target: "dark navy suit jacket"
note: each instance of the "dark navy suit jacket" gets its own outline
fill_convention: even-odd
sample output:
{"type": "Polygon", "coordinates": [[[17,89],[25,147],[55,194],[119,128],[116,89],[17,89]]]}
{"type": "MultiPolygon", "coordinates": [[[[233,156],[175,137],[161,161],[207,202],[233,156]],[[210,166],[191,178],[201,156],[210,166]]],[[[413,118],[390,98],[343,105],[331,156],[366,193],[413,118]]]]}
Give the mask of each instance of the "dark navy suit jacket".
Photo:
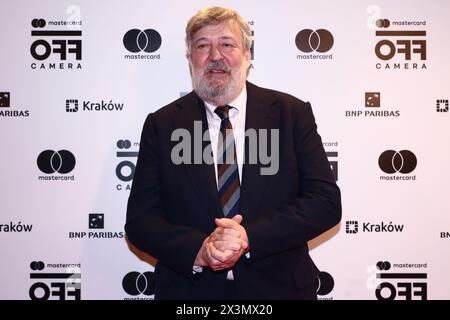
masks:
{"type": "MultiPolygon", "coordinates": [[[[316,270],[308,252],[307,242],[337,224],[341,217],[340,192],[333,176],[318,133],[310,104],[284,93],[261,88],[247,82],[246,129],[279,129],[279,171],[274,175],[261,175],[260,169],[265,166],[258,159],[257,163],[244,163],[242,173],[240,208],[250,247],[250,258],[242,257],[233,269],[235,283],[241,299],[315,299],[316,270]]],[[[155,269],[156,292],[155,299],[221,299],[226,280],[226,271],[215,272],[206,267],[202,273],[193,273],[194,260],[204,240],[215,228],[214,218],[223,217],[216,186],[214,164],[174,164],[171,160],[172,148],[180,142],[171,140],[171,133],[181,127],[194,134],[194,121],[201,121],[203,131],[208,129],[205,106],[195,93],[191,93],[148,115],[143,128],[138,159],[127,209],[126,234],[131,243],[158,260],[155,269]]],[[[245,143],[245,159],[249,159],[249,144],[245,143]]],[[[205,147],[210,143],[204,140],[201,145],[205,147]]]]}

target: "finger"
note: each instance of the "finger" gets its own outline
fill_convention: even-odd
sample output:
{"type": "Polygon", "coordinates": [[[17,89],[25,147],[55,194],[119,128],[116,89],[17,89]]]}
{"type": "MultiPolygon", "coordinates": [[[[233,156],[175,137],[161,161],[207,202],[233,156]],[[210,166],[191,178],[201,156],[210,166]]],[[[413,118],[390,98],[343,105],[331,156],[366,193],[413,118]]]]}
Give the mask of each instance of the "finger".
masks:
{"type": "Polygon", "coordinates": [[[211,267],[215,265],[217,265],[221,263],[221,262],[217,260],[213,257],[211,252],[211,248],[207,242],[205,249],[206,256],[207,258],[208,265],[211,267]]]}
{"type": "Polygon", "coordinates": [[[237,222],[231,219],[225,218],[217,218],[216,217],[215,222],[218,227],[231,228],[237,230],[240,226],[237,222]]]}
{"type": "Polygon", "coordinates": [[[220,264],[212,266],[211,268],[216,271],[225,269],[229,269],[233,267],[234,267],[235,264],[237,260],[235,259],[231,259],[233,260],[230,260],[225,263],[220,264]]]}
{"type": "Polygon", "coordinates": [[[242,215],[238,214],[236,215],[233,217],[232,216],[232,220],[233,220],[239,224],[241,224],[243,219],[242,215]]]}
{"type": "Polygon", "coordinates": [[[215,248],[223,252],[223,251],[228,250],[238,251],[242,248],[241,247],[240,243],[227,241],[214,241],[213,244],[215,248]]]}
{"type": "Polygon", "coordinates": [[[229,250],[225,250],[224,252],[221,251],[216,249],[211,243],[206,244],[209,246],[211,255],[212,258],[221,262],[225,262],[231,258],[234,254],[234,251],[229,250]]]}
{"type": "Polygon", "coordinates": [[[221,262],[215,259],[212,255],[210,243],[206,243],[205,246],[205,251],[208,262],[208,264],[212,267],[214,265],[220,264],[221,262]]]}
{"type": "Polygon", "coordinates": [[[242,252],[244,251],[238,251],[240,252],[236,254],[230,259],[225,262],[217,264],[212,267],[214,270],[218,270],[227,269],[234,267],[236,263],[240,258],[242,256],[242,252]]]}
{"type": "Polygon", "coordinates": [[[221,241],[223,241],[236,242],[240,244],[245,241],[235,236],[224,234],[217,234],[219,235],[214,235],[209,238],[208,243],[212,242],[221,241]]]}
{"type": "Polygon", "coordinates": [[[216,240],[218,241],[214,241],[208,242],[211,244],[218,250],[223,252],[228,250],[235,251],[246,251],[248,247],[248,243],[242,240],[236,241],[220,240],[216,240]]]}
{"type": "Polygon", "coordinates": [[[218,270],[221,269],[227,269],[233,267],[236,261],[235,259],[232,259],[224,263],[220,263],[213,266],[211,267],[218,270]]]}
{"type": "Polygon", "coordinates": [[[232,235],[239,238],[240,236],[241,238],[241,233],[237,230],[229,228],[217,227],[211,234],[211,236],[216,235],[225,234],[232,235]]]}
{"type": "Polygon", "coordinates": [[[223,230],[219,233],[231,235],[235,237],[239,238],[241,237],[241,233],[238,231],[234,229],[228,228],[220,228],[223,230]]]}

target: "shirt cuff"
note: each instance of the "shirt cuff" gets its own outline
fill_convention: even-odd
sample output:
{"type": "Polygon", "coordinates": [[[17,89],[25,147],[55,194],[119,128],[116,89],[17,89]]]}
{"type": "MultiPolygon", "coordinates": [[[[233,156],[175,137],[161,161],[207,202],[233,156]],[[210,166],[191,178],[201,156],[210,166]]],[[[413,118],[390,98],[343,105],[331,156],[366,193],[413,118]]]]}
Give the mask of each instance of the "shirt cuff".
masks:
{"type": "Polygon", "coordinates": [[[193,268],[193,274],[200,273],[203,271],[203,267],[194,265],[193,268]]]}

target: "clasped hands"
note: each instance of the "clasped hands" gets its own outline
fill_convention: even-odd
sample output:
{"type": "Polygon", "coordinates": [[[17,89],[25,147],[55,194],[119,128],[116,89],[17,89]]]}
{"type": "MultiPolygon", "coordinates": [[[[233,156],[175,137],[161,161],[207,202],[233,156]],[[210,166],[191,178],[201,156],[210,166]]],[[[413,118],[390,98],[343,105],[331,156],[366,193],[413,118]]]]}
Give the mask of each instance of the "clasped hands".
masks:
{"type": "Polygon", "coordinates": [[[199,251],[195,260],[194,265],[204,267],[210,267],[215,271],[232,268],[242,255],[249,250],[248,237],[246,231],[241,224],[243,218],[241,215],[237,215],[232,218],[216,218],[215,221],[217,227],[204,241],[199,251]]]}

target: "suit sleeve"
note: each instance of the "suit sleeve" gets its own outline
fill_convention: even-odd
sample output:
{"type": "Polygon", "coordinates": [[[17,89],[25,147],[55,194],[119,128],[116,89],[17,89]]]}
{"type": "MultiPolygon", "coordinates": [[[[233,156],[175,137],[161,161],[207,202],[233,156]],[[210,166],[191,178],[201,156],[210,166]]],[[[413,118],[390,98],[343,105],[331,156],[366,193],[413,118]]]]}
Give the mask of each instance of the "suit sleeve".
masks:
{"type": "Polygon", "coordinates": [[[304,103],[298,108],[294,108],[292,129],[298,172],[299,194],[294,200],[278,208],[274,208],[266,211],[253,221],[249,221],[245,227],[249,238],[251,257],[250,261],[256,261],[265,257],[303,246],[309,241],[337,224],[341,218],[341,206],[340,191],[332,174],[328,160],[325,153],[321,139],[318,133],[310,103],[304,103]]]}
{"type": "Polygon", "coordinates": [[[207,235],[187,226],[171,224],[163,207],[161,193],[161,166],[159,152],[159,143],[165,140],[159,140],[152,113],[145,120],[142,132],[139,153],[127,208],[127,215],[125,229],[128,240],[139,249],[151,255],[164,265],[188,277],[193,277],[193,264],[199,249],[207,235]]]}

